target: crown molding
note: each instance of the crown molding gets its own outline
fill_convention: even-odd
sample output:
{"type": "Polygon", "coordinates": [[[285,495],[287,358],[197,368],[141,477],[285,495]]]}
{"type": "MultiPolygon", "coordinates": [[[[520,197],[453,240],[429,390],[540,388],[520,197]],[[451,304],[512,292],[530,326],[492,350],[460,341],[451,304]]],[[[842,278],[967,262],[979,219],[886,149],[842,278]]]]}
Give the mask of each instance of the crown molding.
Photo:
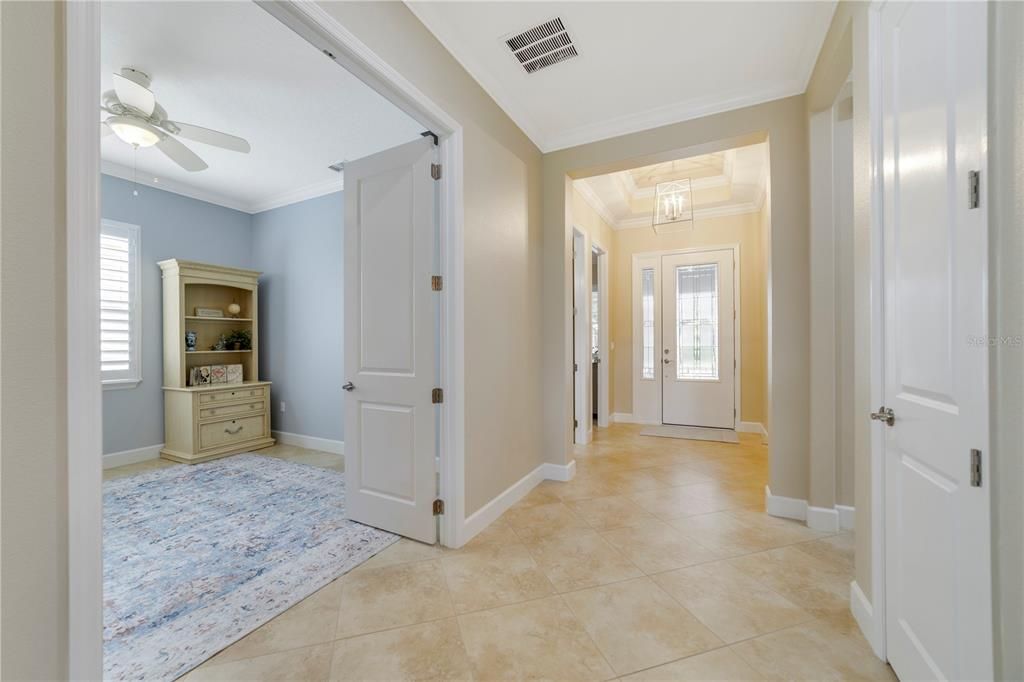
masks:
{"type": "Polygon", "coordinates": [[[632,114],[578,127],[541,139],[539,146],[543,152],[547,153],[669,125],[802,94],[807,88],[797,81],[785,81],[753,92],[747,87],[734,94],[697,98],[650,109],[632,114]]]}
{"type": "MultiPolygon", "coordinates": [[[[756,212],[760,211],[760,206],[754,201],[697,209],[693,211],[694,220],[724,217],[756,212]]],[[[639,216],[618,221],[612,226],[615,231],[645,228],[653,228],[652,216],[639,216]]]]}
{"type": "Polygon", "coordinates": [[[168,179],[157,180],[151,173],[136,172],[125,166],[101,159],[101,173],[139,184],[150,188],[169,192],[208,203],[250,214],[259,213],[343,190],[344,186],[343,177],[340,173],[337,179],[315,183],[292,190],[271,196],[259,202],[246,202],[218,193],[202,189],[186,183],[168,179]]]}
{"type": "Polygon", "coordinates": [[[286,192],[271,196],[265,200],[250,204],[249,213],[259,213],[344,190],[344,183],[343,174],[339,173],[338,178],[311,184],[286,192]]]}
{"type": "Polygon", "coordinates": [[[102,173],[154,189],[162,190],[208,203],[243,212],[248,212],[246,203],[221,194],[205,190],[169,179],[157,180],[151,173],[139,172],[125,166],[105,160],[101,160],[100,169],[102,173]]]}
{"type": "Polygon", "coordinates": [[[764,103],[804,93],[836,6],[834,2],[813,21],[814,28],[821,28],[819,40],[812,31],[801,52],[799,70],[796,78],[777,82],[756,90],[745,87],[732,92],[686,100],[554,133],[546,131],[502,88],[501,80],[484,68],[469,55],[457,55],[447,46],[457,44],[457,38],[449,29],[450,22],[440,15],[434,3],[405,0],[405,5],[438,41],[452,57],[538,148],[544,154],[572,147],[764,103]]]}
{"type": "Polygon", "coordinates": [[[616,226],[619,222],[614,215],[586,179],[582,179],[574,182],[574,187],[587,204],[613,229],[617,229],[616,226]]]}

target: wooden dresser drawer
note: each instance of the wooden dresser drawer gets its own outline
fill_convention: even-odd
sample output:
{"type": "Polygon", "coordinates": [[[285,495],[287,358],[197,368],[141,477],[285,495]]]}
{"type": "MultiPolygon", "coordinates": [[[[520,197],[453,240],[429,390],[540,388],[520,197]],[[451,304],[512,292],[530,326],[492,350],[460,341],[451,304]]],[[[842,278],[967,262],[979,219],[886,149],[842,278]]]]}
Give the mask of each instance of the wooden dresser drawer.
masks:
{"type": "Polygon", "coordinates": [[[256,415],[221,421],[199,424],[199,449],[204,450],[221,447],[232,444],[267,437],[267,417],[264,413],[256,415]]]}
{"type": "Polygon", "coordinates": [[[241,403],[219,404],[212,406],[199,408],[199,420],[206,421],[213,419],[224,418],[241,414],[265,411],[266,403],[263,399],[241,403]]]}
{"type": "Polygon", "coordinates": [[[220,403],[237,402],[249,400],[256,398],[263,398],[267,392],[264,386],[249,388],[239,387],[221,390],[204,392],[199,395],[199,401],[201,405],[220,403]]]}

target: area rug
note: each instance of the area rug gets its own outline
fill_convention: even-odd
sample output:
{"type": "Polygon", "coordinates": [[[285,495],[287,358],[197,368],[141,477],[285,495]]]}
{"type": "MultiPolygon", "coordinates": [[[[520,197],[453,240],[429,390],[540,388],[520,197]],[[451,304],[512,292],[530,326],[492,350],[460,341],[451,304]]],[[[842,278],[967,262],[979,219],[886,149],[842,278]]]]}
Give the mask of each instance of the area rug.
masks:
{"type": "Polygon", "coordinates": [[[668,425],[649,426],[641,430],[640,435],[669,438],[736,443],[740,442],[735,430],[727,429],[668,425]]]}
{"type": "Polygon", "coordinates": [[[204,464],[166,468],[104,483],[104,667],[106,679],[173,680],[397,540],[397,536],[345,519],[345,475],[331,470],[256,455],[239,455],[204,464]]]}

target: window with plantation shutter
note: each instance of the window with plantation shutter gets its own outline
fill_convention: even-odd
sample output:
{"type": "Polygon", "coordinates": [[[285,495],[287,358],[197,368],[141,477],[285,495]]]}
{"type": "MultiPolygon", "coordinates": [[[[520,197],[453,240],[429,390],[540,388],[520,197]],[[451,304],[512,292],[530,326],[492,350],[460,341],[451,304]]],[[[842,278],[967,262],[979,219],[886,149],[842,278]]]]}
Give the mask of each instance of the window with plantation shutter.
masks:
{"type": "Polygon", "coordinates": [[[139,226],[105,220],[101,224],[100,247],[100,298],[101,378],[105,387],[135,387],[141,380],[141,333],[139,297],[139,226]]]}

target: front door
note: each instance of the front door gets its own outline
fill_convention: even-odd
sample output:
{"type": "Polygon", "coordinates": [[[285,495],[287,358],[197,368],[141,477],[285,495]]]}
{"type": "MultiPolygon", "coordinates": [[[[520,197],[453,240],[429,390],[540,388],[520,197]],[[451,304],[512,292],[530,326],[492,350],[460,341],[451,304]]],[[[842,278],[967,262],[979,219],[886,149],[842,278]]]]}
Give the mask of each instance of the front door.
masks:
{"type": "Polygon", "coordinates": [[[438,303],[430,278],[434,274],[436,190],[430,167],[437,155],[431,139],[425,138],[345,164],[345,278],[345,402],[346,508],[350,519],[429,543],[437,541],[433,504],[437,495],[436,466],[436,426],[432,390],[437,384],[435,319],[438,303]]]}
{"type": "Polygon", "coordinates": [[[732,429],[735,425],[734,253],[731,249],[668,255],[662,258],[662,370],[662,422],[668,424],[732,429]]]}
{"type": "Polygon", "coordinates": [[[983,188],[985,179],[987,6],[983,3],[890,3],[881,8],[881,40],[883,216],[884,405],[876,415],[884,432],[886,646],[890,664],[901,679],[992,679],[993,671],[988,447],[987,244],[988,223],[983,188]],[[974,192],[973,172],[981,172],[978,194],[974,192]]]}

